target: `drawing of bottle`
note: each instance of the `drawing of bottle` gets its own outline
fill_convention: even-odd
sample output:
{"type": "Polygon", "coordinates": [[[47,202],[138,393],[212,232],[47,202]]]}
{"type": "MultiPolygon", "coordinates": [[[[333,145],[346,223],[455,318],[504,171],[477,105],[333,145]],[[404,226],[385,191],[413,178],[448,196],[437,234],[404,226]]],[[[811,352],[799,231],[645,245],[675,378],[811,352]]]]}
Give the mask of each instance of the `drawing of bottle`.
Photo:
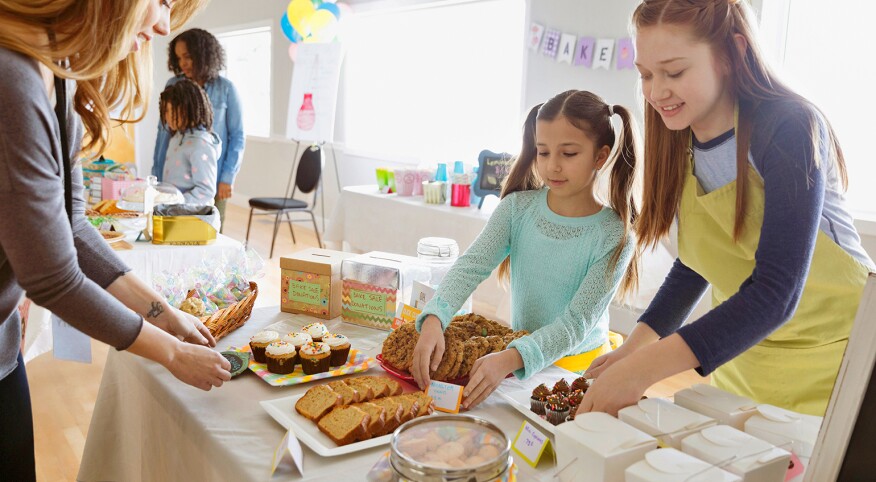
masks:
{"type": "Polygon", "coordinates": [[[312,93],[305,93],[302,104],[299,110],[297,118],[297,125],[300,130],[307,131],[313,129],[315,122],[315,112],[312,100],[312,93]]]}

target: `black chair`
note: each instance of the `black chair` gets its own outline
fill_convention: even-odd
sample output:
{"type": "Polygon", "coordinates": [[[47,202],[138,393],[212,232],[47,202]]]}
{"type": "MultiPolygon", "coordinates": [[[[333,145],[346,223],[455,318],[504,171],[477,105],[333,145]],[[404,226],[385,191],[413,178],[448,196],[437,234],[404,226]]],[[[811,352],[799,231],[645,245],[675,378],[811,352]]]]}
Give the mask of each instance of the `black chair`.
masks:
{"type": "Polygon", "coordinates": [[[319,246],[323,247],[319,230],[316,222],[314,213],[320,189],[320,179],[323,167],[323,150],[318,146],[314,145],[306,149],[298,162],[297,169],[293,167],[287,185],[284,198],[275,197],[253,198],[249,199],[250,211],[246,237],[247,245],[253,215],[275,215],[272,243],[269,258],[272,258],[281,215],[285,217],[289,227],[293,242],[296,243],[290,213],[306,213],[310,215],[319,246]],[[297,191],[307,194],[312,193],[312,199],[310,203],[294,198],[297,191]]]}

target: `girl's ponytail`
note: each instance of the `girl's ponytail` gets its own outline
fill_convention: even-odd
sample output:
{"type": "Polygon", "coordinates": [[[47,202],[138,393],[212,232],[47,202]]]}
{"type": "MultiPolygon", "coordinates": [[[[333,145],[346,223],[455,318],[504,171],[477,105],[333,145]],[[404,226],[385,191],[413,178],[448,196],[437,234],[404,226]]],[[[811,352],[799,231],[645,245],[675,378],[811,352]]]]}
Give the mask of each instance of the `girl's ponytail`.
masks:
{"type": "MultiPolygon", "coordinates": [[[[610,162],[611,168],[609,186],[609,195],[610,205],[617,213],[624,225],[624,230],[621,241],[612,256],[610,262],[613,267],[619,261],[639,214],[633,188],[636,181],[636,176],[638,161],[641,157],[636,140],[637,136],[635,123],[628,109],[619,105],[608,105],[609,115],[616,114],[620,116],[622,123],[622,128],[616,140],[613,158],[610,162]]],[[[638,267],[640,255],[640,249],[635,249],[618,291],[618,297],[622,299],[634,291],[638,285],[638,267]]]]}

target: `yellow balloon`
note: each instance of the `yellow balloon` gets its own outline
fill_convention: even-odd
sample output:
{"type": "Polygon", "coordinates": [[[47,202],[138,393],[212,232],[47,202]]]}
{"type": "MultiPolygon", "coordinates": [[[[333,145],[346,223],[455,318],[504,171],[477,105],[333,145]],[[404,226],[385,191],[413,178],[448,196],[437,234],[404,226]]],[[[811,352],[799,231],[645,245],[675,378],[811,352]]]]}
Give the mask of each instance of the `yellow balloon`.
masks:
{"type": "Polygon", "coordinates": [[[315,38],[317,42],[329,42],[333,40],[337,33],[337,19],[329,10],[316,10],[310,17],[308,24],[311,35],[315,38]]]}
{"type": "Polygon", "coordinates": [[[306,38],[310,32],[309,27],[309,19],[316,10],[311,1],[312,0],[292,0],[287,7],[287,16],[291,25],[301,36],[306,38]]]}

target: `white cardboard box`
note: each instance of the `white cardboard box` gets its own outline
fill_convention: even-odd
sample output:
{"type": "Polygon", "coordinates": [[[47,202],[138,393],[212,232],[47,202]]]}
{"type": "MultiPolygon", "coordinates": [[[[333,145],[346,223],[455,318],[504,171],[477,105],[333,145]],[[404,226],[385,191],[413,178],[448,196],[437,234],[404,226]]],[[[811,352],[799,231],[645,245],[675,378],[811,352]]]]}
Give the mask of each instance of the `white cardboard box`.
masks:
{"type": "Polygon", "coordinates": [[[658,449],[647,453],[644,460],[637,462],[626,469],[626,482],[741,482],[741,477],[718,468],[710,464],[673,448],[665,449],[658,449]]]}
{"type": "Polygon", "coordinates": [[[744,482],[784,482],[790,459],[790,452],[776,447],[771,443],[761,440],[727,425],[717,425],[705,429],[682,440],[682,451],[704,461],[718,466],[741,477],[744,482]]]}
{"type": "Polygon", "coordinates": [[[647,452],[656,449],[657,445],[656,439],[636,429],[605,413],[592,412],[576,416],[575,420],[559,425],[556,430],[556,443],[557,463],[559,479],[564,482],[581,480],[582,475],[586,474],[587,480],[610,482],[623,482],[625,469],[637,461],[642,460],[647,452]]]}
{"type": "Polygon", "coordinates": [[[635,405],[620,410],[618,414],[620,420],[656,438],[662,446],[680,449],[682,439],[705,428],[716,424],[715,420],[706,416],[676,405],[664,399],[654,398],[641,400],[635,405]]]}
{"type": "Polygon", "coordinates": [[[706,384],[698,384],[678,392],[674,396],[674,404],[681,406],[714,419],[720,424],[729,425],[739,430],[744,430],[745,421],[756,413],[757,404],[751,399],[727,392],[716,387],[706,384]]]}
{"type": "Polygon", "coordinates": [[[802,481],[806,469],[809,465],[822,423],[823,417],[797,413],[771,405],[764,404],[757,406],[757,413],[747,420],[745,424],[745,432],[790,451],[798,456],[805,471],[790,481],[802,481]]]}

